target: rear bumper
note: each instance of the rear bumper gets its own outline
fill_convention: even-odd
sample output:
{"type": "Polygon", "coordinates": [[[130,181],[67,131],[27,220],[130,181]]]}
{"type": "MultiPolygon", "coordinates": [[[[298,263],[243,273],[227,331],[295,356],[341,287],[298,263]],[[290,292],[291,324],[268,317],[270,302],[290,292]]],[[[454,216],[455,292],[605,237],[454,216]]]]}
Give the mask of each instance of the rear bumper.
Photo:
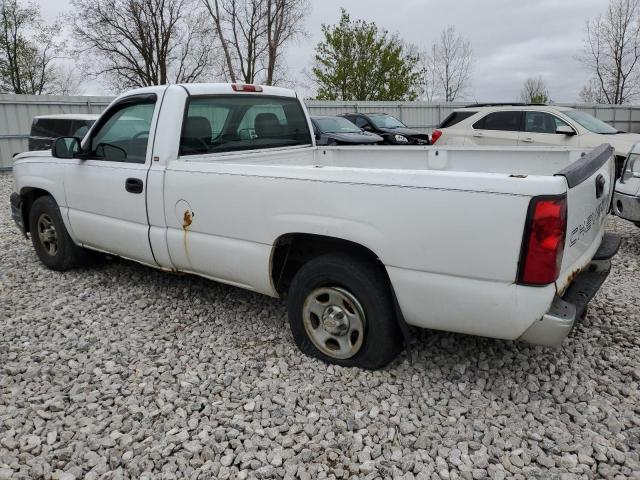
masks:
{"type": "Polygon", "coordinates": [[[10,195],[11,214],[12,218],[22,233],[22,234],[26,236],[26,227],[24,223],[23,210],[22,211],[23,199],[19,194],[14,192],[10,195]]]}
{"type": "Polygon", "coordinates": [[[553,346],[560,345],[569,334],[577,321],[584,315],[588,304],[598,291],[609,275],[611,267],[611,259],[617,252],[620,245],[620,237],[610,234],[605,234],[601,245],[590,264],[578,275],[562,297],[556,297],[549,310],[543,317],[528,328],[518,340],[533,344],[553,346]]]}
{"type": "Polygon", "coordinates": [[[615,192],[612,201],[614,213],[621,218],[634,222],[640,222],[640,197],[625,194],[617,192],[615,192]]]}

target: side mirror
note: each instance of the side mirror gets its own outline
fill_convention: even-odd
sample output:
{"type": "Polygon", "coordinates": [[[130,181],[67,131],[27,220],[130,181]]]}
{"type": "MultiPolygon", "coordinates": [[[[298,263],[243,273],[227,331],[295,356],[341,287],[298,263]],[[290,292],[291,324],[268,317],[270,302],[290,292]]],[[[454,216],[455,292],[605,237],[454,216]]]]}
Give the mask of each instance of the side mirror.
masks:
{"type": "Polygon", "coordinates": [[[373,129],[372,128],[370,125],[366,125],[362,127],[363,130],[369,132],[373,129]]]}
{"type": "Polygon", "coordinates": [[[81,152],[81,140],[76,137],[60,137],[54,140],[52,147],[52,156],[56,158],[70,159],[71,158],[78,158],[78,156],[81,152]]]}
{"type": "Polygon", "coordinates": [[[565,126],[558,126],[556,130],[556,134],[566,135],[568,136],[572,136],[576,135],[576,133],[574,129],[568,126],[564,125],[565,126]]]}

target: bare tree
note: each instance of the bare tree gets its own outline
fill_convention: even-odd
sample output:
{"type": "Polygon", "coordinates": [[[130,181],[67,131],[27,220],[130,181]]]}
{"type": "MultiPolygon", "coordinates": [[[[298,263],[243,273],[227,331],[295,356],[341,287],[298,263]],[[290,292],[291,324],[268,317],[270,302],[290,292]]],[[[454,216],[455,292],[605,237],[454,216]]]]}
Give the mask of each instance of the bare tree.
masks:
{"type": "Polygon", "coordinates": [[[2,0],[0,7],[0,91],[4,93],[29,94],[36,94],[49,93],[56,81],[55,59],[62,46],[53,27],[45,25],[41,17],[39,7],[33,3],[24,3],[19,0],[2,0]]]}
{"type": "Polygon", "coordinates": [[[545,104],[550,101],[548,88],[545,80],[541,77],[529,77],[523,84],[520,96],[520,100],[525,103],[534,104],[545,104]]]}
{"type": "Polygon", "coordinates": [[[201,0],[205,6],[213,23],[215,32],[224,54],[223,64],[221,70],[224,78],[233,82],[240,81],[247,83],[259,82],[271,85],[279,83],[278,72],[284,68],[282,54],[284,49],[291,40],[302,34],[302,22],[308,11],[310,4],[309,0],[201,0]]]}
{"type": "Polygon", "coordinates": [[[85,90],[81,74],[75,64],[65,64],[59,63],[56,67],[56,79],[53,83],[52,88],[50,93],[69,96],[76,95],[82,95],[85,90]]]}
{"type": "Polygon", "coordinates": [[[593,76],[589,83],[581,93],[581,97],[588,99],[610,104],[621,104],[629,102],[640,94],[640,0],[611,0],[605,14],[592,19],[587,22],[583,53],[580,58],[583,63],[591,72],[593,76]]]}
{"type": "Polygon", "coordinates": [[[600,84],[596,78],[591,78],[587,84],[583,87],[579,94],[579,100],[585,103],[599,104],[603,104],[607,103],[607,100],[601,88],[600,89],[600,84]]]}
{"type": "Polygon", "coordinates": [[[441,32],[440,38],[432,45],[431,49],[425,56],[425,91],[430,93],[432,99],[441,99],[447,102],[452,102],[463,97],[471,79],[473,63],[473,52],[470,41],[457,33],[454,26],[450,26],[441,32]]]}
{"type": "Polygon", "coordinates": [[[194,0],[71,0],[75,10],[74,34],[79,44],[79,54],[92,56],[88,66],[94,76],[106,75],[110,83],[119,88],[145,86],[199,81],[206,77],[212,64],[213,47],[205,13],[194,0]]]}
{"type": "Polygon", "coordinates": [[[303,22],[306,15],[310,10],[310,2],[307,0],[267,0],[267,38],[268,52],[266,85],[272,85],[278,82],[276,77],[279,68],[283,68],[283,63],[281,59],[282,53],[287,44],[294,39],[304,34],[302,28],[303,22]]]}

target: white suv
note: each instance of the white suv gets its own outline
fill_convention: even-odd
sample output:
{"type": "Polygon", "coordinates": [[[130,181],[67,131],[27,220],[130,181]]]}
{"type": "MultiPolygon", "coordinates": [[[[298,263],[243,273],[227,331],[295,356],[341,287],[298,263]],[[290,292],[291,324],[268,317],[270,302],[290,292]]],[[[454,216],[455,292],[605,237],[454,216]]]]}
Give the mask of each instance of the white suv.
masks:
{"type": "Polygon", "coordinates": [[[620,131],[584,112],[566,107],[515,104],[513,105],[474,105],[456,110],[449,115],[432,135],[432,144],[443,145],[485,145],[556,146],[594,148],[604,143],[611,144],[615,150],[617,168],[619,172],[627,155],[635,143],[640,141],[640,134],[631,134],[620,131]]]}

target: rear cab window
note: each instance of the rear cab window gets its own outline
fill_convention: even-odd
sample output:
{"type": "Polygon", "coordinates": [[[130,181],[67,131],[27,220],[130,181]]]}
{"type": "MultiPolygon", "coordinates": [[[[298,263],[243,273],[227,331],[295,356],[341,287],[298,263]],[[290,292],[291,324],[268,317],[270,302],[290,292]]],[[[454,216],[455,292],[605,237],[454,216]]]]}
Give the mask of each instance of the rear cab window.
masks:
{"type": "Polygon", "coordinates": [[[473,129],[508,131],[519,132],[522,128],[523,111],[500,111],[488,114],[477,122],[473,124],[473,129]]]}
{"type": "Polygon", "coordinates": [[[242,94],[237,95],[195,96],[190,99],[183,124],[180,143],[180,156],[274,148],[301,146],[310,146],[312,141],[306,116],[298,100],[294,98],[242,94]]]}
{"type": "Polygon", "coordinates": [[[438,128],[448,128],[453,126],[465,120],[478,113],[477,111],[455,111],[445,118],[438,128]]]}

